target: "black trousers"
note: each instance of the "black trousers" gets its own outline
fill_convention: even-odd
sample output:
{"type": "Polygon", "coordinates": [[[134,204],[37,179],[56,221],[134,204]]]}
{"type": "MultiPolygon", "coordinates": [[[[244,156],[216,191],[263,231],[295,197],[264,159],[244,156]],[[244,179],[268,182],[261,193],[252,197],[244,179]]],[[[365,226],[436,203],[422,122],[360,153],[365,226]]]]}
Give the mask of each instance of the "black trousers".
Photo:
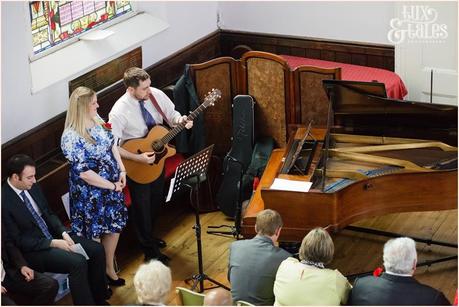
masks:
{"type": "MultiPolygon", "coordinates": [[[[7,290],[7,295],[12,295],[12,297],[19,297],[23,300],[25,304],[36,305],[54,305],[54,300],[58,291],[58,282],[53,278],[36,271],[34,273],[34,279],[28,282],[25,279],[18,269],[13,269],[5,268],[6,273],[5,278],[2,284],[7,290]]],[[[7,296],[2,295],[2,305],[10,305],[14,302],[7,296]]],[[[17,301],[17,303],[22,303],[22,301],[17,301]]]]}
{"type": "Polygon", "coordinates": [[[141,247],[147,257],[148,256],[154,258],[161,253],[160,252],[157,243],[153,234],[155,222],[165,201],[164,196],[164,187],[165,183],[164,170],[161,175],[154,181],[147,184],[140,184],[135,182],[128,177],[127,180],[132,202],[131,207],[137,238],[141,247]]]}
{"type": "Polygon", "coordinates": [[[74,305],[90,305],[101,304],[105,301],[107,289],[107,282],[105,274],[105,252],[102,245],[94,241],[85,238],[71,235],[75,243],[80,243],[90,259],[86,260],[82,255],[56,248],[50,248],[46,250],[24,253],[24,256],[32,269],[42,272],[65,273],[69,274],[69,285],[74,305]]]}

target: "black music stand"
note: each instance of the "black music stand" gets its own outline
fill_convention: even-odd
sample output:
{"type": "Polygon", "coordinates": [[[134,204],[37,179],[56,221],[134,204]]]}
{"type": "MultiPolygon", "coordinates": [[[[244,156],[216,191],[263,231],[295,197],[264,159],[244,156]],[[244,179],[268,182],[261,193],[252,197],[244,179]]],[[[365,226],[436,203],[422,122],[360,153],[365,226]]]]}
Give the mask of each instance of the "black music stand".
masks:
{"type": "Polygon", "coordinates": [[[201,227],[199,213],[199,191],[200,183],[206,180],[206,175],[213,148],[213,144],[180,163],[176,170],[172,189],[172,193],[175,193],[184,187],[188,187],[190,190],[190,202],[195,211],[195,216],[196,222],[194,226],[197,244],[198,258],[198,274],[194,274],[191,278],[186,279],[185,281],[194,280],[191,290],[195,289],[199,283],[200,287],[199,291],[201,294],[204,290],[204,280],[208,280],[220,287],[230,290],[229,288],[207,276],[203,270],[203,261],[201,235],[201,227]],[[193,191],[195,195],[195,206],[193,206],[193,191]]]}

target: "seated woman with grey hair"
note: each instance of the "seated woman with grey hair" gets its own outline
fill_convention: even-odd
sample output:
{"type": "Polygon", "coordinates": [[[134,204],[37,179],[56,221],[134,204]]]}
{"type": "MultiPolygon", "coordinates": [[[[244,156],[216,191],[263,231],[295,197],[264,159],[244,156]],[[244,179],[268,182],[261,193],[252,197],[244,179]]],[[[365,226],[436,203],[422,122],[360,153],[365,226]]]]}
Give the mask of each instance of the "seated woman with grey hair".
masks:
{"type": "Polygon", "coordinates": [[[156,260],[152,260],[148,263],[140,266],[135,275],[133,281],[139,303],[143,305],[165,305],[165,302],[170,291],[172,280],[170,269],[161,262],[156,260]]]}
{"type": "Polygon", "coordinates": [[[351,286],[346,278],[339,271],[325,268],[325,265],[332,261],[334,252],[334,245],[329,233],[322,228],[315,228],[308,233],[303,240],[299,252],[300,261],[294,258],[290,257],[283,261],[279,267],[274,285],[275,302],[274,306],[297,305],[338,305],[346,303],[351,286]]]}

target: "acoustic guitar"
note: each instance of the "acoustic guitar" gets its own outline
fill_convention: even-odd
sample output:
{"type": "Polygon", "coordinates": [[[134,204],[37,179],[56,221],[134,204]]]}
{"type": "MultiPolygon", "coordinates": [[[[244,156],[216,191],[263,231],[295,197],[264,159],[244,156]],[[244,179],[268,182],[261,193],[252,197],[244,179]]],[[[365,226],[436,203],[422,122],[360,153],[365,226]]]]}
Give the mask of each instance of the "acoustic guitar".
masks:
{"type": "MultiPolygon", "coordinates": [[[[182,123],[169,130],[169,129],[161,125],[154,126],[144,138],[132,139],[125,142],[122,146],[122,148],[132,153],[140,154],[146,152],[154,152],[156,157],[154,163],[150,164],[146,164],[127,159],[122,159],[127,172],[127,175],[134,181],[141,184],[149,183],[157,179],[161,174],[163,170],[165,161],[168,157],[175,155],[176,151],[174,147],[168,144],[175,136],[185,128],[186,123],[182,123]]],[[[203,103],[187,116],[188,120],[193,120],[205,109],[210,106],[213,106],[216,100],[221,98],[221,91],[218,89],[214,89],[205,96],[203,103]]]]}

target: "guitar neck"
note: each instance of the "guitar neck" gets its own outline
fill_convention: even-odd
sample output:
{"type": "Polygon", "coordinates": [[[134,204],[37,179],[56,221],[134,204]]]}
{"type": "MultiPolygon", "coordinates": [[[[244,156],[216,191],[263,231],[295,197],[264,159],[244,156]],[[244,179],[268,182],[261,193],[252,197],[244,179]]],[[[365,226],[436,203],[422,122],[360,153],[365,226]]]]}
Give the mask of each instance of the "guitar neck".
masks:
{"type": "MultiPolygon", "coordinates": [[[[179,133],[185,128],[186,122],[184,123],[180,123],[178,124],[165,135],[161,140],[164,144],[168,143],[179,133]]],[[[187,116],[187,120],[193,121],[206,107],[205,103],[203,103],[191,113],[187,116]]]]}

